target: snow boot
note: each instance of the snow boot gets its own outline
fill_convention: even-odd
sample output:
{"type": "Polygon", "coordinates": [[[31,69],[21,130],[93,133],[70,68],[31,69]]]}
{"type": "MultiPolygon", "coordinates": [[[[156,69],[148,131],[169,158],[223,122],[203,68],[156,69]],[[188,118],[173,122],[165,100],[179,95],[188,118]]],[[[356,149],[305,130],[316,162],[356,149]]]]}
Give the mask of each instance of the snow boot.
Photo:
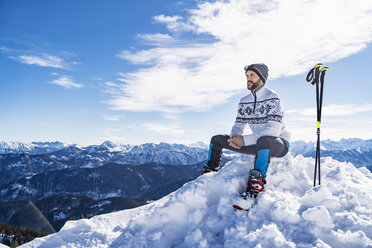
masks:
{"type": "Polygon", "coordinates": [[[264,189],[264,185],[266,184],[266,180],[265,179],[258,170],[252,169],[249,173],[248,183],[246,191],[242,195],[242,197],[246,199],[248,196],[256,198],[260,192],[262,192],[264,189]]]}
{"type": "Polygon", "coordinates": [[[203,168],[202,174],[205,174],[211,172],[218,172],[220,170],[220,166],[215,167],[211,167],[206,163],[204,163],[203,168]]]}
{"type": "Polygon", "coordinates": [[[263,191],[266,181],[265,179],[258,170],[252,169],[249,173],[248,183],[247,187],[246,192],[242,193],[238,199],[234,201],[233,208],[237,210],[242,210],[249,211],[256,203],[258,194],[263,191]]]}

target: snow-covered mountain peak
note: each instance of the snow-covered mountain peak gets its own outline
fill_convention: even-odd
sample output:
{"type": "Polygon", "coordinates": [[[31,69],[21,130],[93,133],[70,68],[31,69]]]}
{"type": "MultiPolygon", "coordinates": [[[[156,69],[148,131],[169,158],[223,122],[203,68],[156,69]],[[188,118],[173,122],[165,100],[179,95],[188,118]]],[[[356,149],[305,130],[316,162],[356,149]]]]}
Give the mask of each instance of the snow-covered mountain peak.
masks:
{"type": "Polygon", "coordinates": [[[358,169],[347,163],[342,163],[330,158],[322,158],[322,186],[312,187],[314,163],[314,159],[301,156],[294,157],[288,155],[281,159],[272,159],[267,179],[268,183],[264,192],[258,198],[257,205],[247,212],[233,210],[232,203],[245,188],[248,173],[254,161],[250,159],[237,159],[227,163],[220,172],[203,175],[167,196],[150,204],[135,209],[97,216],[93,218],[67,222],[60,232],[33,241],[24,245],[24,247],[192,247],[372,247],[372,174],[365,168],[358,169]]]}
{"type": "Polygon", "coordinates": [[[56,151],[64,148],[68,146],[71,146],[71,144],[65,144],[57,141],[53,142],[33,142],[29,143],[25,142],[11,141],[8,142],[0,141],[0,154],[13,153],[46,153],[56,151]]]}
{"type": "Polygon", "coordinates": [[[210,145],[208,145],[203,142],[199,141],[199,142],[188,144],[188,146],[197,148],[208,149],[208,146],[210,145]]]}
{"type": "Polygon", "coordinates": [[[18,152],[21,151],[29,151],[33,149],[34,147],[34,145],[30,143],[26,143],[14,141],[4,142],[6,141],[0,141],[0,152],[2,153],[6,153],[10,151],[18,152]]]}
{"type": "Polygon", "coordinates": [[[104,148],[105,148],[110,152],[116,152],[123,151],[123,149],[121,145],[113,143],[114,142],[108,141],[103,142],[99,147],[104,148]]]}

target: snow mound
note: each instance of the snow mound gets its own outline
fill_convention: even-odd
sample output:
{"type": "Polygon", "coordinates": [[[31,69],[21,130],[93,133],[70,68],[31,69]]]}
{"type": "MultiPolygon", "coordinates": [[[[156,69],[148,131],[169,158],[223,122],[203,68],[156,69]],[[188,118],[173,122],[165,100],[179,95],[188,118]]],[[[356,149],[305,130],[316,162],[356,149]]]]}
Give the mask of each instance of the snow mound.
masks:
{"type": "Polygon", "coordinates": [[[60,232],[27,243],[22,247],[372,247],[372,174],[365,168],[356,169],[351,163],[343,163],[327,158],[322,158],[322,186],[312,187],[314,166],[314,159],[300,156],[294,157],[288,155],[281,159],[272,159],[268,174],[265,192],[259,195],[257,204],[249,212],[233,210],[232,203],[245,188],[248,172],[252,167],[253,161],[249,159],[237,159],[228,163],[220,172],[203,175],[162,199],[141,207],[98,216],[88,219],[67,222],[60,232]]]}

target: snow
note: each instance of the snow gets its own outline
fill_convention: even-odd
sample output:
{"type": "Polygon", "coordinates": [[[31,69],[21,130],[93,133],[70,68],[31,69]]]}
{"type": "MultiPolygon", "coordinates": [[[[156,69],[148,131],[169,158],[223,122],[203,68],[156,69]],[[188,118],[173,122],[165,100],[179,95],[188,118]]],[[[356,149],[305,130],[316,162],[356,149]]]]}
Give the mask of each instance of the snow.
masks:
{"type": "Polygon", "coordinates": [[[91,162],[90,162],[85,165],[81,166],[81,168],[96,168],[97,166],[97,165],[91,162]]]}
{"type": "Polygon", "coordinates": [[[322,173],[322,185],[313,187],[314,159],[288,155],[281,159],[272,159],[267,178],[268,183],[264,192],[259,195],[257,203],[249,212],[233,210],[232,205],[246,186],[247,175],[253,164],[253,159],[237,159],[226,164],[220,172],[204,174],[171,194],[142,207],[96,216],[92,218],[67,222],[60,232],[35,240],[21,247],[232,247],[372,247],[372,174],[366,169],[357,169],[349,163],[342,163],[330,158],[321,159],[322,173]]]}
{"type": "Polygon", "coordinates": [[[24,186],[18,183],[15,183],[10,186],[12,186],[11,189],[13,190],[18,189],[23,187],[24,186]]]}
{"type": "Polygon", "coordinates": [[[61,212],[56,213],[55,212],[53,216],[54,220],[62,220],[67,218],[66,214],[65,213],[61,211],[61,212]]]}
{"type": "Polygon", "coordinates": [[[19,167],[17,168],[22,167],[26,167],[26,165],[21,161],[16,162],[18,163],[11,164],[10,163],[9,168],[15,167],[19,167]]]}
{"type": "Polygon", "coordinates": [[[107,201],[100,202],[89,207],[92,208],[97,208],[95,207],[101,208],[103,206],[108,205],[112,203],[110,200],[105,200],[107,201]]]}

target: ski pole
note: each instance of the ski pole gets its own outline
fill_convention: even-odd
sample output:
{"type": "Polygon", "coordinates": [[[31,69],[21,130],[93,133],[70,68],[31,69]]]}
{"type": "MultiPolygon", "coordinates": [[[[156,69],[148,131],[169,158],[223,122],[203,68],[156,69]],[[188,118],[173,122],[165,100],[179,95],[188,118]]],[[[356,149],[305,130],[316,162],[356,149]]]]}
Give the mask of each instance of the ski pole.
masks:
{"type": "Polygon", "coordinates": [[[315,160],[314,179],[314,187],[316,184],[316,176],[318,175],[319,186],[321,183],[320,162],[320,130],[321,118],[322,102],[323,96],[324,82],[325,72],[330,68],[326,67],[325,67],[320,70],[320,67],[323,65],[319,62],[315,67],[311,69],[307,75],[306,80],[312,83],[310,84],[316,85],[316,92],[317,114],[317,135],[316,156],[315,160]],[[320,87],[319,89],[319,85],[320,83],[320,87]]]}
{"type": "MultiPolygon", "coordinates": [[[[321,184],[321,180],[320,163],[320,131],[321,117],[322,107],[323,97],[324,81],[325,73],[329,68],[327,67],[323,67],[325,68],[322,68],[320,76],[320,92],[319,112],[318,117],[317,138],[317,148],[318,158],[317,156],[318,162],[318,179],[319,185],[321,184]]],[[[314,187],[316,184],[316,173],[314,176],[314,187]]]]}

